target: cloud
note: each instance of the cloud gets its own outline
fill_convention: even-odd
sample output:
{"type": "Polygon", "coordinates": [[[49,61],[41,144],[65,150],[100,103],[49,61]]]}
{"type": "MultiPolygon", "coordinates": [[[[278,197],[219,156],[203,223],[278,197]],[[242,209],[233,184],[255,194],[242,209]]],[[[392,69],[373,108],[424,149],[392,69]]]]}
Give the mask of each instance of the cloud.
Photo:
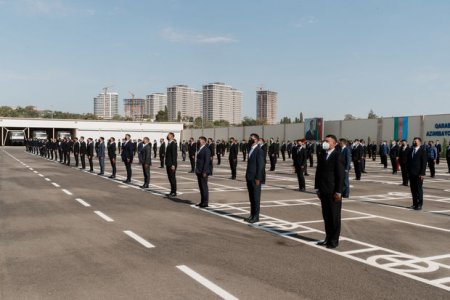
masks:
{"type": "Polygon", "coordinates": [[[34,14],[45,15],[68,15],[70,8],[64,4],[62,0],[21,0],[17,2],[20,9],[28,13],[34,14]]]}
{"type": "Polygon", "coordinates": [[[185,42],[189,43],[206,44],[226,44],[233,43],[237,42],[237,40],[229,36],[216,35],[194,34],[185,32],[177,31],[170,27],[165,27],[167,28],[163,28],[160,34],[163,38],[172,42],[177,43],[185,42]]]}
{"type": "Polygon", "coordinates": [[[299,28],[303,28],[309,25],[315,24],[319,22],[319,21],[316,17],[312,16],[305,16],[307,17],[303,17],[295,23],[294,22],[294,27],[299,28]]]}

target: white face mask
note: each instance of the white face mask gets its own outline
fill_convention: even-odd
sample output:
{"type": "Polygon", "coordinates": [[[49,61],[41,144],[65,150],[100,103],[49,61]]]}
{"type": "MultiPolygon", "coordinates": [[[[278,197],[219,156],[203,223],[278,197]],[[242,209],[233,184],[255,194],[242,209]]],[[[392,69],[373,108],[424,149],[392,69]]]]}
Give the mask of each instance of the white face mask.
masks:
{"type": "Polygon", "coordinates": [[[327,150],[326,151],[330,149],[330,144],[327,142],[323,142],[322,146],[323,150],[327,150]]]}

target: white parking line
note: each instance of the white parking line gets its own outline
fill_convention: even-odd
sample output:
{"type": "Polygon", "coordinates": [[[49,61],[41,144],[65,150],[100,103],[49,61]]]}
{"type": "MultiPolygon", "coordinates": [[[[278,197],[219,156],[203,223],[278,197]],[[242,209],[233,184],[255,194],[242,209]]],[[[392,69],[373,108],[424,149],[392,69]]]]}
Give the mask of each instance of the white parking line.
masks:
{"type": "Polygon", "coordinates": [[[45,176],[42,174],[38,174],[38,176],[43,177],[45,176]]]}
{"type": "Polygon", "coordinates": [[[237,298],[210,281],[185,265],[176,266],[178,269],[210,290],[216,294],[223,299],[230,300],[235,300],[239,299],[237,298]]]}
{"type": "Polygon", "coordinates": [[[105,214],[100,211],[94,211],[95,215],[96,214],[103,219],[108,222],[114,222],[114,220],[105,214]]]}
{"type": "Polygon", "coordinates": [[[51,179],[47,178],[44,179],[49,182],[51,181],[51,179]]]}
{"type": "Polygon", "coordinates": [[[86,207],[90,207],[91,205],[85,201],[79,198],[74,199],[81,204],[86,207]]]}
{"type": "Polygon", "coordinates": [[[62,189],[62,191],[68,195],[73,195],[71,192],[65,189],[62,189]]]}
{"type": "Polygon", "coordinates": [[[60,187],[60,185],[54,182],[52,182],[52,186],[53,185],[58,188],[60,187]]]}
{"type": "Polygon", "coordinates": [[[154,248],[155,246],[143,238],[131,231],[127,230],[122,232],[124,232],[124,233],[138,242],[142,245],[147,248],[154,248]]]}

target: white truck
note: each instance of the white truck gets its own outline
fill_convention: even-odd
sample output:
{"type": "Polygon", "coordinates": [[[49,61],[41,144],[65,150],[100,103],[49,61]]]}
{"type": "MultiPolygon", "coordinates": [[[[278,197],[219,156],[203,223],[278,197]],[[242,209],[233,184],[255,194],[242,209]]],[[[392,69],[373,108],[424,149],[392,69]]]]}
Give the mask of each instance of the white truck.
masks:
{"type": "Polygon", "coordinates": [[[10,145],[14,146],[17,145],[24,145],[25,138],[25,134],[24,131],[20,130],[11,130],[9,131],[8,132],[8,136],[10,145]]]}

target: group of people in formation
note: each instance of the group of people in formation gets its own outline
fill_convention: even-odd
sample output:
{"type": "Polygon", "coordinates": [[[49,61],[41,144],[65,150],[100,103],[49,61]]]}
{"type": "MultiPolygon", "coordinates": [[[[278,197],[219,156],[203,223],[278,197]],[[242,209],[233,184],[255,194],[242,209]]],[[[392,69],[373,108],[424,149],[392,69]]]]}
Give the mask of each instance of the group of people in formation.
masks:
{"type": "MultiPolygon", "coordinates": [[[[128,133],[116,146],[115,138],[111,137],[106,143],[102,136],[95,141],[91,138],[72,138],[41,140],[26,140],[26,151],[51,159],[70,166],[72,152],[77,168],[81,162],[81,169],[86,169],[86,156],[89,164],[89,171],[93,173],[93,158],[97,157],[100,169],[99,175],[104,175],[106,154],[113,170],[109,178],[116,178],[117,152],[125,166],[127,175],[124,183],[131,183],[133,161],[137,153],[139,164],[143,166],[144,182],[141,188],[149,188],[150,180],[150,168],[153,158],[159,157],[160,168],[165,168],[170,185],[169,197],[177,197],[176,173],[178,166],[178,151],[182,151],[182,161],[190,160],[190,173],[196,174],[200,195],[200,202],[196,205],[201,208],[209,207],[208,177],[213,175],[214,166],[213,161],[217,156],[217,165],[222,164],[222,159],[227,152],[231,175],[230,180],[236,180],[238,160],[241,152],[243,162],[247,161],[245,177],[251,209],[250,216],[244,220],[251,223],[259,222],[261,187],[266,181],[266,165],[269,158],[270,171],[275,171],[280,154],[283,161],[290,158],[298,180],[300,193],[306,191],[305,176],[309,176],[308,169],[313,167],[315,153],[317,162],[314,184],[315,191],[321,202],[326,234],[325,239],[317,243],[332,249],[339,245],[342,199],[350,196],[349,173],[353,166],[356,180],[361,180],[362,173],[366,173],[365,164],[367,157],[375,162],[378,154],[385,169],[390,158],[393,174],[401,171],[404,186],[410,186],[413,202],[412,209],[421,211],[423,204],[423,183],[428,165],[431,177],[435,177],[435,164],[439,164],[439,160],[442,148],[438,141],[429,141],[425,146],[419,137],[414,138],[412,145],[408,145],[406,140],[391,141],[391,146],[385,141],[378,145],[374,143],[366,145],[364,140],[356,139],[352,142],[342,138],[338,140],[335,135],[327,135],[324,141],[308,141],[304,139],[282,142],[273,139],[265,140],[255,133],[246,140],[239,141],[232,137],[228,142],[200,136],[197,140],[191,138],[178,144],[173,133],[168,132],[166,139],[160,139],[159,148],[156,139],[152,143],[148,137],[133,141],[128,133]]],[[[446,158],[450,174],[450,141],[446,151],[446,158]]]]}

